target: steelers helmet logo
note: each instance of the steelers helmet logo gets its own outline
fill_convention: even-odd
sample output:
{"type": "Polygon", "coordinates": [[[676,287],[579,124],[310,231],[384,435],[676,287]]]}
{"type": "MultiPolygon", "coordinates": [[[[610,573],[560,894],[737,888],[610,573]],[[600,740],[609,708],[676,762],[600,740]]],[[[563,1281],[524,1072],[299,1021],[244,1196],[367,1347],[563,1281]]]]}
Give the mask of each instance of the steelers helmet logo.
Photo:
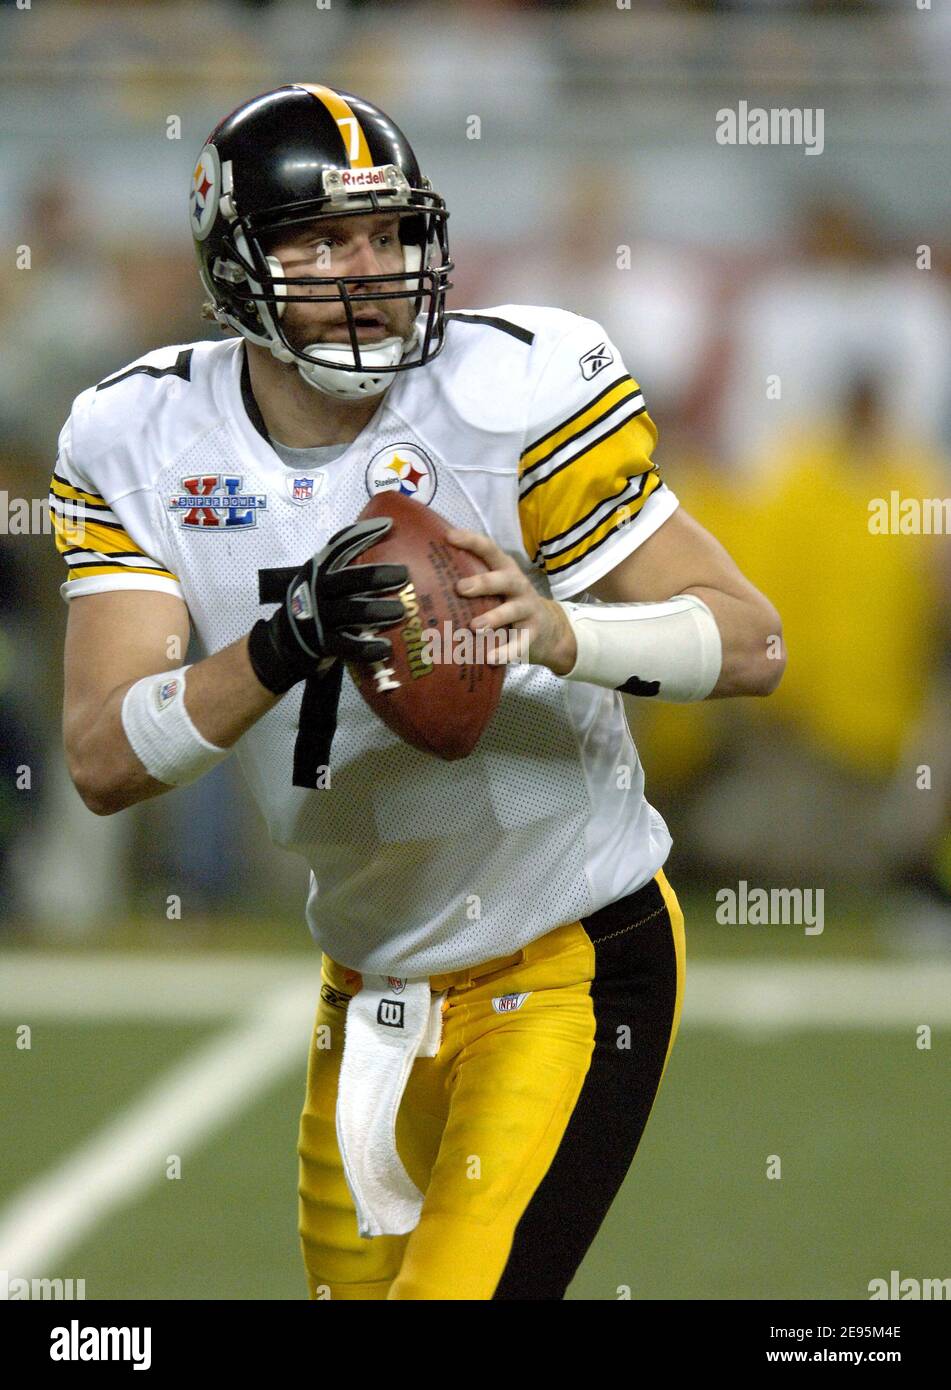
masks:
{"type": "Polygon", "coordinates": [[[193,235],[197,241],[203,241],[210,232],[216,216],[221,189],[220,165],[217,151],[214,145],[206,145],[200,155],[194,170],[190,198],[190,223],[193,235]]]}
{"type": "Polygon", "coordinates": [[[379,450],[371,459],[366,471],[366,485],[370,498],[385,492],[397,492],[426,504],[430,502],[436,490],[436,474],[432,461],[417,445],[406,442],[398,442],[379,450]]]}

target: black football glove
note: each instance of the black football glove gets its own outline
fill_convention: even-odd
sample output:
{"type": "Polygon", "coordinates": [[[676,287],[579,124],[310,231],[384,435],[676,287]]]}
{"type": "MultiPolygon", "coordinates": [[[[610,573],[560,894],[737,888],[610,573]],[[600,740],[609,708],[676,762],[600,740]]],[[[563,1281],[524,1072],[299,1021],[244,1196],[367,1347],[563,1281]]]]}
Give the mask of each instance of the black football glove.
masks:
{"type": "Polygon", "coordinates": [[[352,564],[348,563],[383,538],[392,529],[392,518],[366,519],[343,528],[290,579],[283,601],[270,619],[262,619],[252,628],[249,638],[249,657],[259,681],[274,693],[283,694],[300,680],[326,674],[338,658],[348,662],[375,662],[392,658],[391,641],[367,630],[392,626],[405,616],[401,599],[379,596],[400,589],[409,581],[405,564],[352,564]]]}

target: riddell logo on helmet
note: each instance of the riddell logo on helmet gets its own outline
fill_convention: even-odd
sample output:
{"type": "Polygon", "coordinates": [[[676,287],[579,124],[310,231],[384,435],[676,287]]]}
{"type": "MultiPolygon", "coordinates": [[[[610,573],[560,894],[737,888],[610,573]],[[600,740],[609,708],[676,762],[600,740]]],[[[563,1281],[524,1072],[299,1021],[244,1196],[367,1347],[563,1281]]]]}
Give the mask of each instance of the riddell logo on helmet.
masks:
{"type": "Polygon", "coordinates": [[[340,170],[340,181],[345,188],[360,188],[381,186],[387,183],[385,168],[379,166],[354,170],[340,170]]]}

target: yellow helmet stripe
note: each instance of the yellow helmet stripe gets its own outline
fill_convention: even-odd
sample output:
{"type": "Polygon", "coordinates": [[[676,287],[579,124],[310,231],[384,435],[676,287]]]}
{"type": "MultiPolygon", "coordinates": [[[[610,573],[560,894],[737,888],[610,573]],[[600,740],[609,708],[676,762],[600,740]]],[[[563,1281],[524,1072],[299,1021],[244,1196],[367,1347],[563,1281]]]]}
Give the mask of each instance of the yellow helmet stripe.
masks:
{"type": "Polygon", "coordinates": [[[309,92],[324,105],[337,124],[346,147],[351,168],[370,168],[373,163],[364,133],[355,114],[349,104],[338,93],[327,87],[315,84],[297,84],[309,92]]]}

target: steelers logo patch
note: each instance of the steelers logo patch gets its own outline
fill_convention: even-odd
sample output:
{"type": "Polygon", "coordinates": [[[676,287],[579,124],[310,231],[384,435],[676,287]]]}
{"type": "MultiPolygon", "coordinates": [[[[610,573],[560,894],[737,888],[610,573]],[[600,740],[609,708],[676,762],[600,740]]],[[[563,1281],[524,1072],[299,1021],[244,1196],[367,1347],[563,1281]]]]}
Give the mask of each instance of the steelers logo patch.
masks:
{"type": "Polygon", "coordinates": [[[206,145],[200,155],[194,171],[190,199],[190,224],[194,238],[202,242],[207,237],[215,220],[221,188],[220,163],[215,145],[206,145]]]}
{"type": "Polygon", "coordinates": [[[432,500],[436,489],[436,473],[432,461],[419,446],[406,442],[398,442],[378,451],[371,459],[366,472],[366,487],[370,498],[385,492],[397,492],[426,504],[432,500]]]}

